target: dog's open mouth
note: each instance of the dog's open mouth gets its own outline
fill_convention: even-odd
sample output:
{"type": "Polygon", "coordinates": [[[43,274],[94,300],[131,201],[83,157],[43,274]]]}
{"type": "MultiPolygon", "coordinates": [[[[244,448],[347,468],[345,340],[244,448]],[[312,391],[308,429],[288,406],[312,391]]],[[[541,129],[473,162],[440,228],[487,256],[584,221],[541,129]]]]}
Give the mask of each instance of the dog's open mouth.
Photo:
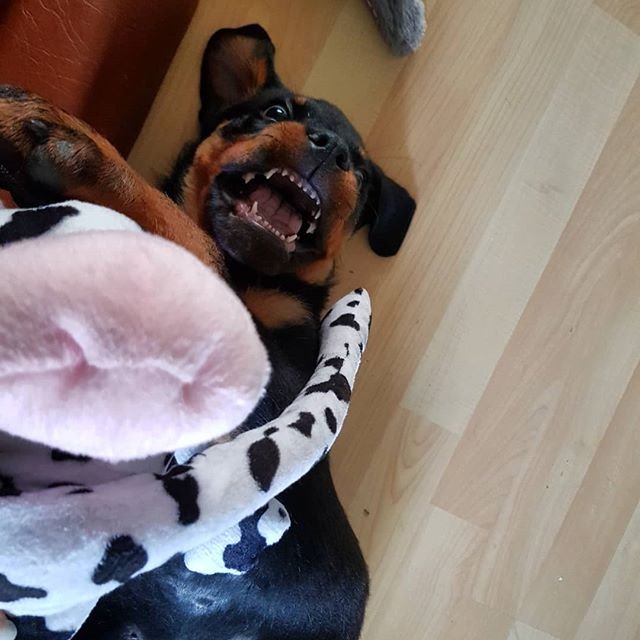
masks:
{"type": "Polygon", "coordinates": [[[233,213],[237,216],[272,234],[284,243],[288,252],[293,252],[301,244],[308,247],[315,246],[315,237],[321,215],[321,198],[312,185],[293,170],[286,168],[273,168],[263,173],[253,172],[226,174],[221,175],[221,185],[226,193],[231,197],[233,213]]]}

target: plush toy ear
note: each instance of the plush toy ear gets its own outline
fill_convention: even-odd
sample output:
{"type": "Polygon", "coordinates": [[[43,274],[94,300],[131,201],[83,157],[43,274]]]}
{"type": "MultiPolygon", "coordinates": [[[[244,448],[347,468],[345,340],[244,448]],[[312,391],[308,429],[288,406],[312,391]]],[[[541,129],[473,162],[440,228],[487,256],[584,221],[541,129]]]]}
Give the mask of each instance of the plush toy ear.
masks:
{"type": "Polygon", "coordinates": [[[372,163],[369,191],[357,228],[369,225],[369,243],[373,251],[380,256],[387,257],[395,255],[399,250],[408,231],[416,208],[416,202],[404,188],[386,175],[378,165],[372,163]]]}
{"type": "Polygon", "coordinates": [[[212,114],[222,109],[251,98],[267,87],[282,86],[274,70],[274,62],[275,48],[266,31],[256,23],[235,29],[227,28],[216,31],[210,38],[204,53],[201,71],[200,91],[202,110],[201,114],[212,114]]]}

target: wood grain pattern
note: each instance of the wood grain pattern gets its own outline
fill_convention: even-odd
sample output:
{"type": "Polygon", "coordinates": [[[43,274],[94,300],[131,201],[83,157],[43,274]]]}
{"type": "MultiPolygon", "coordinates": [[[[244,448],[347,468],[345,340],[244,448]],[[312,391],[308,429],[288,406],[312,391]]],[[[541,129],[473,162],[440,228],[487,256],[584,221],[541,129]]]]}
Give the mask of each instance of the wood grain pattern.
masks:
{"type": "Polygon", "coordinates": [[[640,607],[636,606],[640,599],[640,526],[640,507],[636,507],[634,514],[621,541],[618,546],[585,616],[582,621],[576,635],[576,640],[597,640],[606,637],[616,640],[635,638],[640,627],[640,607]]]}
{"type": "Polygon", "coordinates": [[[361,0],[292,3],[285,0],[240,0],[230,3],[204,1],[166,79],[130,160],[149,177],[166,170],[178,149],[194,129],[199,53],[215,28],[257,21],[267,27],[277,44],[280,75],[296,88],[338,103],[364,135],[371,155],[392,175],[418,194],[419,208],[409,238],[398,258],[387,260],[371,255],[363,233],[355,237],[342,261],[336,297],[353,286],[367,286],[374,301],[373,332],[346,428],[333,453],[334,476],[372,569],[373,593],[363,639],[417,638],[431,640],[640,640],[640,183],[640,4],[635,0],[435,0],[429,3],[429,32],[423,48],[409,59],[392,58],[384,47],[361,0]]]}
{"type": "Polygon", "coordinates": [[[555,638],[543,632],[529,626],[519,621],[513,626],[507,640],[556,640],[555,638]]]}
{"type": "Polygon", "coordinates": [[[597,0],[597,4],[615,18],[637,33],[640,33],[640,4],[635,0],[597,0]]]}

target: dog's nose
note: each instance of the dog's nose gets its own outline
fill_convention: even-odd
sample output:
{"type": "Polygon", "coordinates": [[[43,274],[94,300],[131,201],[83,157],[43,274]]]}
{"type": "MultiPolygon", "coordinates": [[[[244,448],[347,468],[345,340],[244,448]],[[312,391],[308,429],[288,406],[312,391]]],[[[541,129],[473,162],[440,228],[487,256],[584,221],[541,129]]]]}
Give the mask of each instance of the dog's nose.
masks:
{"type": "Polygon", "coordinates": [[[331,141],[331,137],[328,133],[320,132],[313,132],[308,134],[308,137],[311,142],[312,146],[319,149],[325,149],[330,145],[331,141]]]}
{"type": "Polygon", "coordinates": [[[347,147],[344,143],[338,136],[331,132],[325,131],[310,131],[308,136],[312,150],[326,154],[322,160],[323,164],[332,159],[336,167],[344,171],[348,171],[351,167],[350,159],[347,147]]]}

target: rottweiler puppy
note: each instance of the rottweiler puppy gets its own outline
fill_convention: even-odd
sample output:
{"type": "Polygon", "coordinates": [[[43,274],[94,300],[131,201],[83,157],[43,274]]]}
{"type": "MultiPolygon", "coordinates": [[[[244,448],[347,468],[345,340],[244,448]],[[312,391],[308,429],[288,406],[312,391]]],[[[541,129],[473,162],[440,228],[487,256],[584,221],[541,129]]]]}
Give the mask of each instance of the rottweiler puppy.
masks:
{"type": "MultiPolygon", "coordinates": [[[[325,101],[301,96],[284,86],[274,70],[274,44],[258,24],[217,31],[208,42],[201,67],[199,138],[185,147],[164,187],[167,197],[144,182],[105,140],[83,123],[38,98],[12,87],[0,88],[0,157],[5,170],[0,185],[9,188],[18,204],[28,206],[74,197],[114,208],[133,218],[144,228],[179,243],[226,277],[252,314],[272,361],[273,373],[264,398],[240,429],[255,429],[280,414],[298,394],[315,368],[319,343],[318,328],[334,277],[336,262],[348,237],[358,228],[369,224],[369,241],[376,254],[395,255],[409,227],[416,204],[406,191],[386,176],[368,156],[359,135],[341,111],[325,101]]],[[[246,575],[200,575],[189,572],[180,557],[136,578],[102,599],[75,638],[79,640],[356,640],[360,635],[368,592],[368,572],[356,538],[341,507],[331,477],[327,458],[279,497],[291,514],[292,526],[279,543],[265,550],[256,564],[246,575]]]]}

